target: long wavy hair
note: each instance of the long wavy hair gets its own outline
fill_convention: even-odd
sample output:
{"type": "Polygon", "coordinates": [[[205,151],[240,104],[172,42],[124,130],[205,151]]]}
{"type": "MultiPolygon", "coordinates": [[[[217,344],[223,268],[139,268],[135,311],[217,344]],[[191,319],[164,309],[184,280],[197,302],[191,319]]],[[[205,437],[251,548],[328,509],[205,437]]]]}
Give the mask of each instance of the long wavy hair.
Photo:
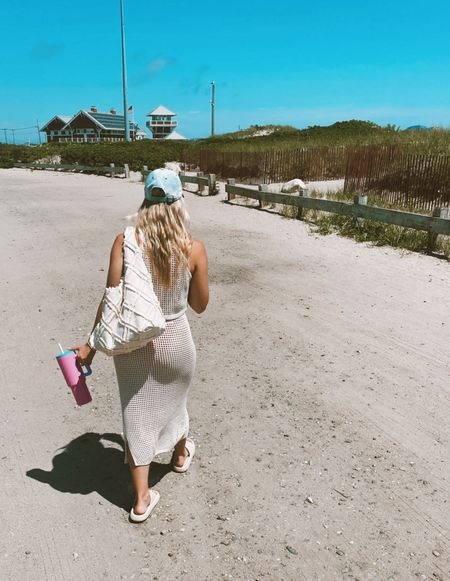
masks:
{"type": "Polygon", "coordinates": [[[152,265],[153,270],[160,284],[165,288],[170,289],[184,268],[188,268],[188,263],[192,248],[192,239],[189,229],[190,221],[183,198],[171,204],[162,203],[152,204],[145,199],[137,212],[136,227],[139,232],[141,244],[152,265]],[[175,260],[175,278],[174,280],[171,265],[172,256],[175,260]]]}

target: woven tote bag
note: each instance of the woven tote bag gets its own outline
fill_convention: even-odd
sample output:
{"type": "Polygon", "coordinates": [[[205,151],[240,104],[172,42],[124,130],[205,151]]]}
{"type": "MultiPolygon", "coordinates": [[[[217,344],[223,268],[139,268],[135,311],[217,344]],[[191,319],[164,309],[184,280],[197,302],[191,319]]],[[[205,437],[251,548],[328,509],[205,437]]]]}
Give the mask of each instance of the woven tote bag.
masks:
{"type": "Polygon", "coordinates": [[[142,254],[142,249],[138,246],[135,236],[135,228],[132,226],[125,229],[123,246],[124,256],[124,273],[117,287],[106,287],[103,299],[103,307],[101,319],[92,332],[88,342],[91,347],[108,355],[113,356],[131,352],[144,346],[153,339],[162,334],[166,326],[166,321],[157,297],[154,291],[151,276],[145,264],[142,254]]]}

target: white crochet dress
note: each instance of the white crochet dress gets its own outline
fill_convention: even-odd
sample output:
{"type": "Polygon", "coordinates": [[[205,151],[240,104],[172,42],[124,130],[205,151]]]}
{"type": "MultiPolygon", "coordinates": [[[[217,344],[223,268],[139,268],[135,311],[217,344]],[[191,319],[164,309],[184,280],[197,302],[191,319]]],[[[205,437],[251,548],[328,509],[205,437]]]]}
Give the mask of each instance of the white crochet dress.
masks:
{"type": "MultiPolygon", "coordinates": [[[[153,458],[158,454],[171,451],[179,440],[188,436],[189,426],[189,418],[186,405],[188,392],[195,369],[196,352],[186,314],[188,292],[191,276],[187,268],[179,278],[171,291],[165,289],[152,277],[155,292],[159,300],[167,322],[165,332],[144,347],[126,354],[115,356],[114,361],[120,394],[123,422],[123,435],[136,466],[150,464],[153,458]]],[[[144,251],[144,259],[148,270],[152,275],[152,267],[150,261],[144,251]]],[[[129,463],[125,446],[125,463],[129,463]]],[[[175,270],[175,263],[172,259],[172,274],[175,270]]]]}

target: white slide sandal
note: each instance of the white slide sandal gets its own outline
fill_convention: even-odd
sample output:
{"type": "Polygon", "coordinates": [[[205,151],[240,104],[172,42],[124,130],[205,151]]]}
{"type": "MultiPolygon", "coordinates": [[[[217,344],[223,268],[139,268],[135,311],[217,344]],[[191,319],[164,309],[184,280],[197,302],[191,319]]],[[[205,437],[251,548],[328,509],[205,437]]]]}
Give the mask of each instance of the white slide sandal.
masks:
{"type": "Polygon", "coordinates": [[[183,473],[187,471],[191,463],[195,453],[195,444],[193,440],[187,437],[185,446],[188,451],[188,455],[185,459],[183,466],[176,466],[175,463],[172,463],[173,470],[178,473],[183,473]]]}
{"type": "Polygon", "coordinates": [[[133,506],[130,512],[129,517],[132,522],[140,523],[145,521],[150,515],[153,510],[160,499],[160,494],[158,491],[149,489],[150,502],[145,513],[141,514],[135,514],[133,506]]]}

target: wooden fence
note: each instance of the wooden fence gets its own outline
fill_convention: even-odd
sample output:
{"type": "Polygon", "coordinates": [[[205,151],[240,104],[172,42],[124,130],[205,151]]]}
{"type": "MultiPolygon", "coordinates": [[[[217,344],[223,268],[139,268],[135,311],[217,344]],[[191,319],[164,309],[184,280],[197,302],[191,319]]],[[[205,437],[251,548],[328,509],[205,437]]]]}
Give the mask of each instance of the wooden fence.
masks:
{"type": "Polygon", "coordinates": [[[435,208],[432,217],[408,212],[370,206],[367,205],[367,196],[355,195],[353,204],[318,198],[311,198],[306,190],[297,195],[267,192],[268,185],[260,185],[257,190],[248,186],[236,185],[233,178],[227,180],[226,191],[229,201],[235,199],[236,195],[257,200],[261,209],[264,203],[275,203],[297,207],[297,218],[301,220],[304,209],[311,209],[343,215],[352,216],[356,219],[367,219],[428,232],[428,253],[434,250],[438,234],[450,236],[450,207],[435,208]]]}
{"type": "Polygon", "coordinates": [[[450,154],[428,154],[407,152],[396,146],[379,146],[349,149],[348,153],[344,187],[346,192],[353,192],[357,191],[366,193],[385,204],[394,204],[417,210],[431,211],[434,207],[450,204],[450,154]]]}
{"type": "Polygon", "coordinates": [[[195,150],[184,153],[184,163],[188,166],[195,165],[205,172],[213,172],[223,178],[234,177],[242,183],[255,182],[261,183],[282,182],[297,178],[310,181],[345,178],[345,192],[365,192],[385,205],[394,204],[410,209],[431,212],[434,208],[450,204],[450,154],[430,154],[416,153],[401,146],[367,146],[349,147],[337,146],[335,147],[318,147],[261,151],[243,151],[195,150]]]}
{"type": "Polygon", "coordinates": [[[116,166],[113,162],[108,166],[87,166],[76,164],[69,164],[23,163],[15,163],[13,167],[37,170],[55,170],[89,172],[100,174],[107,174],[112,178],[118,175],[124,175],[126,179],[130,177],[129,168],[128,164],[124,164],[124,166],[116,166]]]}
{"type": "MultiPolygon", "coordinates": [[[[407,151],[400,146],[362,146],[349,148],[337,146],[258,151],[243,151],[193,150],[184,152],[182,160],[186,167],[194,165],[200,167],[201,172],[226,178],[233,176],[243,183],[250,181],[259,183],[282,182],[297,178],[311,181],[345,177],[345,192],[366,193],[380,205],[396,205],[411,210],[430,212],[434,209],[450,204],[450,154],[426,154],[407,151]]],[[[129,175],[128,165],[94,167],[71,164],[16,163],[15,167],[26,167],[34,169],[49,169],[103,173],[113,177],[118,174],[129,175]]],[[[209,187],[209,193],[216,191],[214,185],[197,173],[198,181],[190,182],[209,187]]],[[[186,175],[184,182],[189,181],[186,175]]]]}
{"type": "Polygon", "coordinates": [[[279,182],[297,178],[309,180],[319,180],[344,178],[347,161],[346,147],[337,146],[335,147],[317,147],[259,151],[222,151],[210,149],[188,150],[183,153],[182,161],[186,167],[194,166],[206,173],[210,172],[225,178],[234,176],[242,182],[249,181],[257,181],[261,183],[279,182]]]}

